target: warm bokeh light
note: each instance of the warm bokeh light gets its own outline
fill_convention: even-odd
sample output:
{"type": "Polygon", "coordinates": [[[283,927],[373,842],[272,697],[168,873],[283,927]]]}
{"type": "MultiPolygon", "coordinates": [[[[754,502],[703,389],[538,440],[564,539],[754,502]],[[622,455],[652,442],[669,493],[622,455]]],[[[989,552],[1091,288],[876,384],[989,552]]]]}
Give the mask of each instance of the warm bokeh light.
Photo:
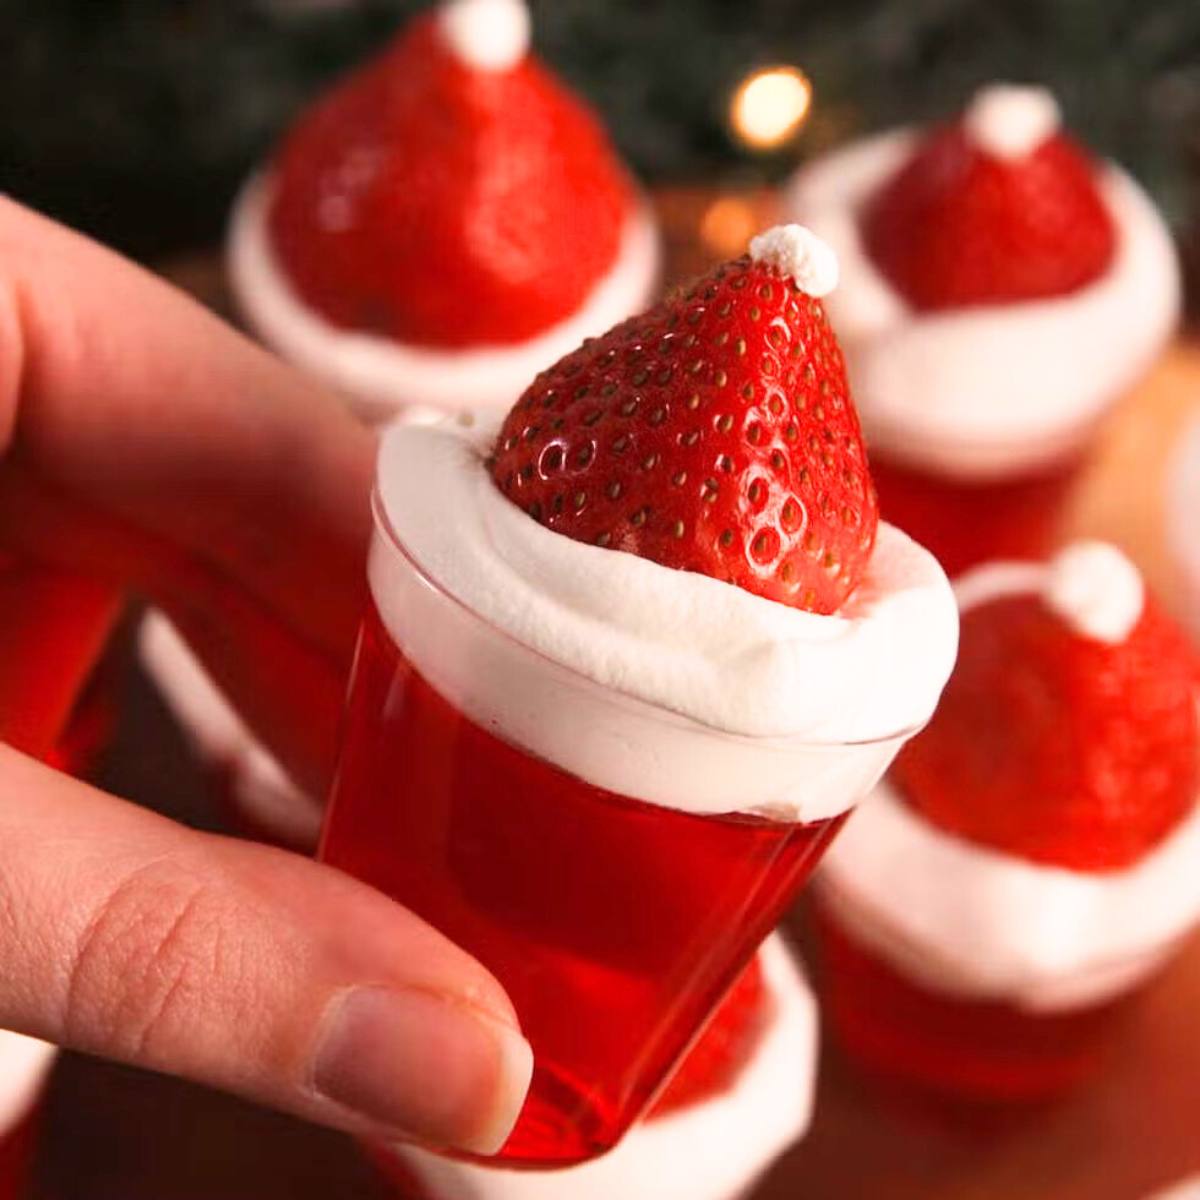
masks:
{"type": "Polygon", "coordinates": [[[755,70],[737,88],[731,103],[730,120],[734,133],[741,142],[754,149],[767,150],[781,146],[794,136],[806,119],[812,103],[812,86],[806,75],[796,67],[779,66],[755,70]]]}
{"type": "Polygon", "coordinates": [[[717,259],[730,258],[743,252],[750,238],[759,231],[759,219],[753,205],[743,198],[727,196],[713,201],[703,215],[700,231],[705,245],[717,259]]]}

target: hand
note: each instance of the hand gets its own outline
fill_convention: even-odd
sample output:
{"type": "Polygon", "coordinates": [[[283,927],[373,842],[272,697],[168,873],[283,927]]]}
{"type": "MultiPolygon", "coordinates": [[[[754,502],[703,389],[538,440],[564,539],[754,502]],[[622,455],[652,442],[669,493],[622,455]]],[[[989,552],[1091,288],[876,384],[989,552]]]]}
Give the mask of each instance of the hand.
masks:
{"type": "MultiPolygon", "coordinates": [[[[195,1079],[357,1134],[491,1152],[503,1142],[524,1098],[533,1059],[503,990],[483,968],[403,908],[340,873],[281,851],[190,831],[55,772],[10,747],[0,750],[0,1025],[71,1047],[195,1079]]],[[[52,566],[88,571],[146,593],[169,614],[274,751],[309,788],[323,792],[333,757],[333,734],[361,600],[375,441],[332,399],[165,284],[76,235],[0,198],[0,552],[52,566]]]]}

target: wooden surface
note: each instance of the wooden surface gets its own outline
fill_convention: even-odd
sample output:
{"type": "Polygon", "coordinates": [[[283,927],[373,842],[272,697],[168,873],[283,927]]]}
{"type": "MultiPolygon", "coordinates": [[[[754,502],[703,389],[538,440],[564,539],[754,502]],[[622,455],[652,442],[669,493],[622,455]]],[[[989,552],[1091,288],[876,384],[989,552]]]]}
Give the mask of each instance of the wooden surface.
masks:
{"type": "MultiPolygon", "coordinates": [[[[755,1194],[756,1200],[910,1200],[1134,1200],[1200,1168],[1200,939],[1193,939],[1169,971],[1148,991],[1095,1087],[991,1140],[965,1140],[881,1104],[828,1045],[824,1048],[815,1123],[806,1139],[774,1169],[755,1194]]],[[[180,1083],[70,1056],[55,1074],[34,1196],[38,1200],[371,1200],[386,1194],[345,1139],[180,1083]]],[[[1200,412],[1200,350],[1180,344],[1115,415],[1070,509],[1068,529],[1114,538],[1129,550],[1170,603],[1183,603],[1161,539],[1162,466],[1173,438],[1188,412],[1200,412]]],[[[198,824],[212,823],[203,786],[174,729],[144,682],[129,669],[121,734],[104,777],[110,788],[198,824]]],[[[659,199],[675,224],[674,261],[699,266],[705,254],[686,234],[685,221],[699,227],[710,208],[711,196],[678,192],[659,199]]],[[[174,275],[211,299],[220,296],[220,275],[210,259],[180,265],[174,275]]],[[[733,208],[708,223],[727,234],[746,215],[733,208]]],[[[761,194],[743,199],[757,219],[767,208],[761,194]]]]}

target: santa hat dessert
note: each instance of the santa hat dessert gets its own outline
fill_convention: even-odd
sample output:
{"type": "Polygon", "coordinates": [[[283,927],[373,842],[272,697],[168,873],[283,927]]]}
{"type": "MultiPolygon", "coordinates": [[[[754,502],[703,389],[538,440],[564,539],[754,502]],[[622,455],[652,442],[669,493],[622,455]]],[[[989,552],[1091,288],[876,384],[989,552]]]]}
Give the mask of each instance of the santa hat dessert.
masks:
{"type": "Polygon", "coordinates": [[[25,1194],[34,1145],[34,1128],[38,1102],[56,1055],[56,1048],[43,1042],[7,1031],[0,1031],[0,1197],[14,1198],[25,1194]]]}
{"type": "MultiPolygon", "coordinates": [[[[805,166],[789,185],[788,212],[832,244],[842,266],[841,284],[827,305],[844,352],[872,457],[968,485],[992,483],[1051,470],[1081,453],[1105,410],[1144,373],[1172,333],[1180,311],[1179,269],[1168,229],[1144,191],[1117,165],[1093,159],[1062,127],[1056,99],[1042,88],[995,85],[981,89],[958,118],[925,130],[903,129],[866,138],[805,166]]],[[[886,479],[878,481],[884,512],[890,508],[886,479]]]]}
{"type": "Polygon", "coordinates": [[[578,344],[646,305],[658,278],[658,237],[647,207],[592,112],[529,52],[530,19],[522,0],[447,0],[411,22],[381,54],[349,75],[300,116],[267,166],[248,183],[235,207],[229,239],[230,274],[240,309],[259,336],[282,355],[339,388],[370,420],[392,415],[398,408],[429,413],[509,406],[532,376],[578,344]]]}
{"type": "Polygon", "coordinates": [[[1200,730],[1197,718],[1198,662],[1184,635],[1148,593],[1136,568],[1113,545],[1078,541],[1046,564],[990,563],[965,574],[956,586],[963,615],[959,662],[931,724],[900,753],[890,773],[829,851],[816,880],[827,937],[831,1020],[850,1051],[880,1073],[987,1100],[1029,1099],[1069,1087],[1094,1067],[1121,1001],[1158,969],[1200,918],[1200,730]]]}
{"type": "Polygon", "coordinates": [[[375,1152],[376,1160],[405,1196],[429,1200],[669,1200],[733,1200],[744,1195],[777,1157],[804,1135],[811,1117],[817,1046],[815,1003],[799,964],[781,935],[771,936],[726,999],[656,1105],[612,1152],[579,1166],[551,1171],[510,1170],[453,1160],[410,1146],[375,1152]]]}

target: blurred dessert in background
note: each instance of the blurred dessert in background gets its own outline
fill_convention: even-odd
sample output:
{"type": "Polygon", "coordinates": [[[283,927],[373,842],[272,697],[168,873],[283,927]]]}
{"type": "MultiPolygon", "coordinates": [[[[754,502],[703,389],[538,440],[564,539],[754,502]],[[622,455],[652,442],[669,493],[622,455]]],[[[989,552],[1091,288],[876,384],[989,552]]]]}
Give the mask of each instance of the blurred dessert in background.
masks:
{"type": "Polygon", "coordinates": [[[995,563],[970,570],[957,584],[963,618],[959,662],[931,724],[901,752],[890,774],[832,847],[816,879],[830,1022],[847,1050],[873,1075],[963,1097],[1002,1101],[1046,1098],[1084,1079],[1100,1061],[1107,1034],[1137,988],[1160,968],[1200,917],[1200,735],[1197,722],[1197,659],[1182,631],[1158,608],[1131,562],[1105,542],[1076,542],[1047,564],[995,563]]]}
{"type": "Polygon", "coordinates": [[[981,89],[958,119],[924,130],[901,129],[861,140],[803,167],[789,187],[785,208],[832,244],[842,265],[842,284],[827,306],[845,351],[884,515],[929,546],[951,574],[991,558],[1039,558],[1051,548],[1062,503],[1103,415],[1149,368],[1177,325],[1181,285],[1175,250],[1163,220],[1139,185],[1115,164],[1096,161],[1062,129],[1055,98],[1041,88],[995,85],[981,89]]]}
{"type": "Polygon", "coordinates": [[[410,22],[380,54],[346,77],[301,114],[266,165],[248,182],[236,206],[229,235],[228,266],[238,306],[255,332],[280,354],[339,388],[367,419],[382,419],[402,408],[411,416],[509,407],[536,372],[650,302],[659,278],[658,232],[647,205],[594,114],[529,52],[530,16],[521,0],[448,0],[410,22]]]}

